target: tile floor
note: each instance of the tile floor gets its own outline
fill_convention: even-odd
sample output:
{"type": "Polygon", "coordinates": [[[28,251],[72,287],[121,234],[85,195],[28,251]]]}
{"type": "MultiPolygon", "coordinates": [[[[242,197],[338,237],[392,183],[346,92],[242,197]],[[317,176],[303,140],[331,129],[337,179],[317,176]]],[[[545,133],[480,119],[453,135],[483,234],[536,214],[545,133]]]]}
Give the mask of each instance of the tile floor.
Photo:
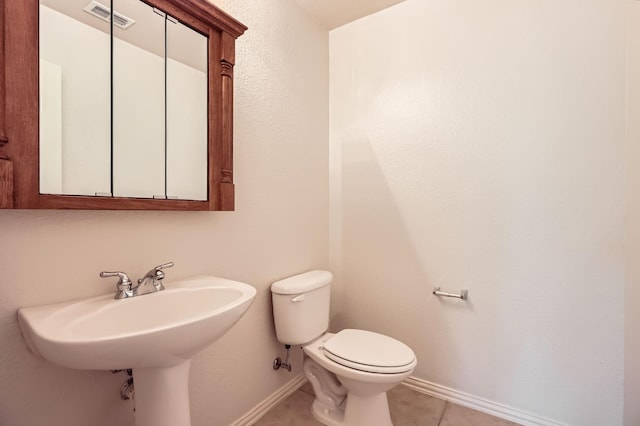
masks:
{"type": "MultiPolygon", "coordinates": [[[[391,416],[395,426],[518,426],[515,423],[498,418],[423,394],[403,385],[398,385],[388,393],[391,416]]],[[[272,409],[253,425],[258,426],[323,426],[311,415],[311,405],[314,399],[313,389],[308,382],[290,396],[272,409]]]]}

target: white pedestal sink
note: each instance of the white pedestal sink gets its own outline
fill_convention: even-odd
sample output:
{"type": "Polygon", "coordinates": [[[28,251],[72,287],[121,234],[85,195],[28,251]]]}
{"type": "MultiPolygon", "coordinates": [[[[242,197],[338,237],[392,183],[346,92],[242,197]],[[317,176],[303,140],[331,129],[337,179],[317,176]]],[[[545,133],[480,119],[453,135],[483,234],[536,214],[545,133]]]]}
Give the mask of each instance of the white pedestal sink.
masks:
{"type": "Polygon", "coordinates": [[[18,311],[18,320],[28,346],[35,355],[61,366],[77,369],[93,369],[116,370],[132,368],[136,392],[136,426],[190,426],[188,386],[190,358],[224,334],[242,317],[254,299],[256,291],[251,285],[210,276],[199,276],[170,284],[164,291],[115,301],[112,295],[37,307],[23,308],[18,311]]]}

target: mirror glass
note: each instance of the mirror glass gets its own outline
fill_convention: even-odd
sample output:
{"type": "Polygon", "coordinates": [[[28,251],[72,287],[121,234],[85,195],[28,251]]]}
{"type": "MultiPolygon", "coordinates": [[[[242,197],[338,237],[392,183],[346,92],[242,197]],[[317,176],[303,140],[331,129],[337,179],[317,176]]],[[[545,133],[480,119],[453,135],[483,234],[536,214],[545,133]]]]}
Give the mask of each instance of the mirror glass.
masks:
{"type": "Polygon", "coordinates": [[[113,36],[113,182],[114,196],[125,197],[151,198],[155,197],[164,198],[165,154],[165,23],[165,18],[155,13],[152,8],[138,0],[113,0],[114,12],[121,16],[120,21],[114,19],[113,36]]]}
{"type": "Polygon", "coordinates": [[[208,154],[208,38],[180,23],[167,20],[167,26],[167,165],[167,189],[169,198],[175,197],[181,199],[206,200],[208,192],[207,184],[208,154]],[[189,50],[183,47],[189,45],[189,50]]]}
{"type": "MultiPolygon", "coordinates": [[[[110,193],[111,156],[110,73],[110,24],[94,17],[83,10],[85,5],[77,2],[54,0],[42,0],[40,4],[39,31],[40,71],[40,192],[48,194],[91,195],[98,193],[110,193]]],[[[110,1],[106,0],[104,5],[110,8],[110,1]]]]}
{"type": "Polygon", "coordinates": [[[208,99],[207,37],[182,24],[175,19],[139,0],[40,0],[40,192],[52,194],[207,200],[208,99]]]}

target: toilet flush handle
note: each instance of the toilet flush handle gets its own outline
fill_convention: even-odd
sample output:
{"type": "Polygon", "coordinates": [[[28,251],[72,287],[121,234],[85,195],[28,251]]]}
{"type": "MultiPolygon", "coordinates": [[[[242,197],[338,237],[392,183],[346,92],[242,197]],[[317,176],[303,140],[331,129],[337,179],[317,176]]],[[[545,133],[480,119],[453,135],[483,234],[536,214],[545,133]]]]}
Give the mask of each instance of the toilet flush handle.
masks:
{"type": "Polygon", "coordinates": [[[304,294],[300,294],[290,299],[293,302],[300,302],[304,300],[305,296],[304,294]]]}

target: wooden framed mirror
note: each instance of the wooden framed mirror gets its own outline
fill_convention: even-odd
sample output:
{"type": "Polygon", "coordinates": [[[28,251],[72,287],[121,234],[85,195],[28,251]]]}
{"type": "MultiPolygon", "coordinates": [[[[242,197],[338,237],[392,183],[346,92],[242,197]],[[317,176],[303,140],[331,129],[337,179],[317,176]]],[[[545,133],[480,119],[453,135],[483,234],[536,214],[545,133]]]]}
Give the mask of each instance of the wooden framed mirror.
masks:
{"type": "MultiPolygon", "coordinates": [[[[81,68],[72,70],[66,61],[52,55],[51,39],[56,30],[44,29],[51,21],[43,15],[43,7],[55,9],[63,3],[44,0],[3,1],[0,10],[0,114],[0,208],[39,209],[234,210],[233,158],[233,67],[235,63],[235,40],[246,30],[245,26],[205,0],[67,0],[88,5],[78,14],[85,19],[91,19],[87,9],[98,4],[110,27],[94,37],[110,40],[110,92],[108,108],[100,98],[98,103],[72,105],[70,92],[74,75],[92,76],[75,91],[87,94],[95,75],[104,73],[81,68]],[[128,1],[133,6],[145,8],[159,34],[155,39],[164,40],[164,62],[155,59],[154,72],[142,67],[119,43],[141,46],[130,40],[115,42],[115,22],[122,21],[117,11],[119,5],[125,9],[128,1]],[[181,69],[188,73],[200,68],[202,77],[197,77],[198,84],[167,78],[182,73],[181,69]],[[193,178],[172,170],[197,169],[184,162],[187,157],[201,165],[201,171],[193,178]],[[100,169],[110,177],[93,186],[81,187],[94,179],[89,173],[100,169]],[[157,87],[158,99],[137,95],[145,85],[157,87]],[[201,59],[178,61],[180,53],[199,50],[201,59]],[[158,175],[153,184],[131,183],[136,174],[144,178],[158,175]],[[72,110],[84,110],[85,115],[70,124],[68,120],[72,110]],[[203,141],[197,149],[186,148],[187,140],[193,137],[203,141]],[[168,41],[174,37],[188,39],[189,46],[176,46],[168,41]],[[62,186],[62,165],[70,165],[74,156],[80,159],[75,168],[67,166],[62,186]],[[205,111],[185,109],[189,101],[204,106],[205,111]],[[100,139],[106,140],[98,150],[86,151],[100,139]],[[162,139],[161,148],[150,148],[147,139],[154,143],[162,139]],[[46,145],[51,138],[65,147],[46,145]],[[53,114],[49,116],[50,105],[57,106],[53,114]],[[58,82],[47,87],[43,80],[58,82]],[[53,184],[45,180],[54,175],[53,184]],[[75,184],[70,178],[76,174],[75,184]]],[[[95,36],[73,35],[62,41],[58,50],[71,52],[72,62],[84,62],[94,67],[105,58],[87,60],[93,53],[80,52],[69,41],[75,38],[84,40],[95,36]]],[[[91,51],[100,44],[104,51],[105,41],[91,43],[91,51]]],[[[140,22],[137,31],[151,31],[140,22]]],[[[151,57],[157,54],[150,48],[144,55],[151,57]]],[[[46,14],[60,14],[56,9],[46,14]]]]}

